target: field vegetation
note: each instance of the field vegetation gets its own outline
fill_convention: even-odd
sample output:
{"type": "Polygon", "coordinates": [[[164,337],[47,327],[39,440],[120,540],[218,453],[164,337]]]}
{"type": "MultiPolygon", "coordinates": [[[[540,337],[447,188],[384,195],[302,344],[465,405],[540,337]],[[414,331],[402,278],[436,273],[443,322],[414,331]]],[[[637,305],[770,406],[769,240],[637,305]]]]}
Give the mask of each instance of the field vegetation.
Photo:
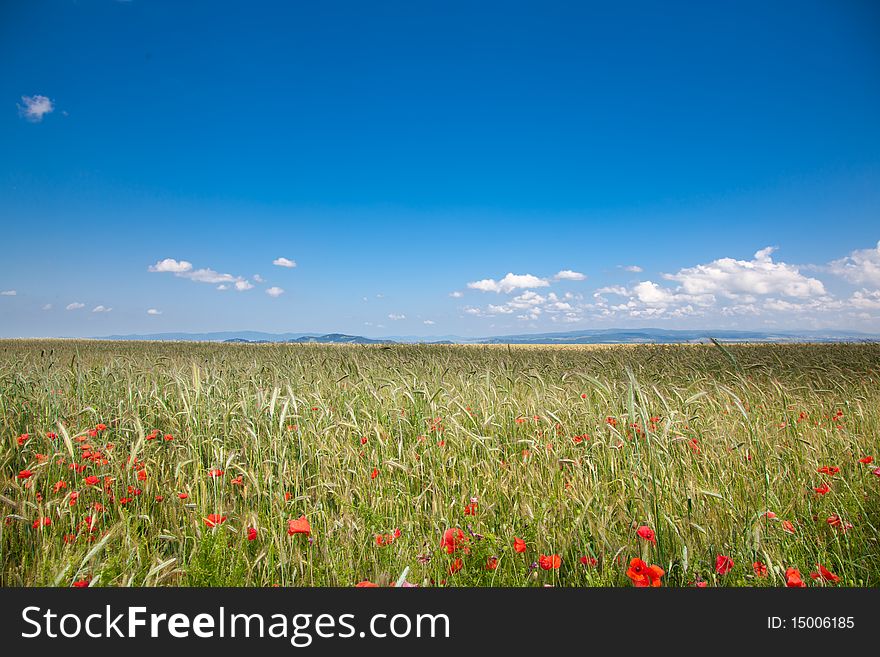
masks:
{"type": "Polygon", "coordinates": [[[7,586],[347,586],[359,584],[438,586],[879,586],[880,574],[880,345],[717,345],[583,347],[250,345],[0,340],[0,583],[7,586]]]}

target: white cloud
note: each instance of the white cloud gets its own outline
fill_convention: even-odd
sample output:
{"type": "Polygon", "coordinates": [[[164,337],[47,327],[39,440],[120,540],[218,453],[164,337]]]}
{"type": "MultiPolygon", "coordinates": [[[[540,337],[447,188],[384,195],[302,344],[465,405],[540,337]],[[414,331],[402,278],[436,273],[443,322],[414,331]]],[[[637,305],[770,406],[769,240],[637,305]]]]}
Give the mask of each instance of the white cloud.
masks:
{"type": "Polygon", "coordinates": [[[53,307],[51,303],[48,303],[42,306],[42,310],[47,311],[51,310],[53,307]]]}
{"type": "Polygon", "coordinates": [[[279,257],[274,260],[272,264],[278,266],[288,268],[294,268],[298,265],[295,261],[284,257],[279,257]]]}
{"type": "Polygon", "coordinates": [[[509,293],[516,289],[528,289],[546,287],[550,285],[549,281],[530,274],[517,274],[509,273],[499,281],[492,279],[485,279],[468,283],[466,287],[486,292],[509,293]]]}
{"type": "Polygon", "coordinates": [[[148,315],[153,316],[158,316],[162,314],[162,311],[154,308],[151,308],[146,311],[148,315]]]}
{"type": "Polygon", "coordinates": [[[643,268],[637,265],[622,265],[621,268],[625,271],[633,273],[641,273],[643,270],[643,268]]]}
{"type": "Polygon", "coordinates": [[[66,306],[66,310],[76,310],[81,309],[85,307],[85,304],[78,302],[72,302],[66,306]]]}
{"type": "Polygon", "coordinates": [[[863,289],[853,293],[849,300],[849,304],[856,308],[864,310],[880,310],[880,290],[870,291],[863,289]]]}
{"type": "Polygon", "coordinates": [[[209,268],[202,268],[194,271],[179,274],[177,275],[198,282],[214,284],[221,283],[232,283],[242,279],[226,273],[221,273],[209,268]]]}
{"type": "Polygon", "coordinates": [[[5,291],[0,291],[0,296],[16,296],[18,291],[14,290],[3,290],[5,291]]]}
{"type": "Polygon", "coordinates": [[[776,247],[767,247],[755,253],[753,261],[737,260],[730,258],[722,258],[709,263],[679,270],[676,274],[663,275],[665,279],[679,283],[683,292],[690,295],[718,294],[730,299],[736,299],[743,295],[761,295],[780,294],[784,296],[799,298],[809,298],[825,295],[825,288],[820,280],[802,275],[796,266],[780,262],[774,262],[771,256],[776,247]]]}
{"type": "Polygon", "coordinates": [[[92,309],[93,314],[94,313],[107,313],[109,312],[113,309],[102,305],[99,305],[92,309]]]}
{"type": "Polygon", "coordinates": [[[586,275],[582,273],[570,270],[561,270],[553,277],[557,280],[582,281],[586,279],[586,275]]]}
{"type": "Polygon", "coordinates": [[[389,319],[397,321],[406,319],[406,318],[405,314],[400,314],[390,313],[388,316],[389,319]]]}
{"type": "Polygon", "coordinates": [[[171,258],[166,258],[149,267],[148,271],[156,273],[173,273],[176,277],[185,278],[197,282],[217,285],[218,290],[227,290],[231,284],[238,291],[244,291],[254,288],[253,284],[242,277],[226,273],[221,273],[209,268],[202,268],[194,270],[192,263],[184,260],[179,261],[171,258]]]}
{"type": "Polygon", "coordinates": [[[425,320],[424,319],[423,324],[426,325],[430,326],[435,324],[436,323],[432,320],[425,320]]]}
{"type": "Polygon", "coordinates": [[[464,293],[460,291],[454,291],[449,293],[449,296],[453,298],[462,298],[464,295],[464,293]]]}
{"type": "Polygon", "coordinates": [[[281,287],[274,286],[265,290],[266,294],[274,298],[281,296],[285,291],[281,287]]]}
{"type": "Polygon", "coordinates": [[[261,275],[257,274],[254,274],[252,278],[254,282],[255,282],[260,284],[265,282],[265,278],[264,280],[261,275]]]}
{"type": "Polygon", "coordinates": [[[22,103],[18,105],[20,115],[27,120],[34,123],[41,122],[45,115],[51,113],[54,109],[54,103],[48,97],[41,95],[36,95],[32,96],[21,96],[22,103]]]}
{"type": "Polygon", "coordinates": [[[154,272],[167,272],[179,274],[191,271],[193,266],[190,262],[184,260],[178,261],[171,258],[166,258],[149,267],[147,271],[154,272]]]}
{"type": "Polygon", "coordinates": [[[867,284],[880,287],[880,240],[876,248],[856,250],[846,257],[830,262],[829,271],[834,274],[842,277],[851,283],[860,284],[867,284]]]}

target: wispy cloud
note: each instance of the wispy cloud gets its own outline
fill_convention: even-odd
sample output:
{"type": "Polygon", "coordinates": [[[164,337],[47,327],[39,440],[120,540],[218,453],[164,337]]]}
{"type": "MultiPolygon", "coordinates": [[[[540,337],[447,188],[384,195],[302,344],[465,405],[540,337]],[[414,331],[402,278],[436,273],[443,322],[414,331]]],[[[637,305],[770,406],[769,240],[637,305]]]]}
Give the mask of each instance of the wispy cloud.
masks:
{"type": "Polygon", "coordinates": [[[97,305],[99,306],[94,307],[92,311],[94,313],[106,313],[111,312],[112,308],[106,307],[102,305],[97,305]]]}
{"type": "Polygon", "coordinates": [[[54,109],[54,102],[47,97],[42,95],[35,95],[31,96],[21,96],[21,102],[18,106],[20,115],[29,122],[38,123],[42,121],[45,115],[51,113],[54,109]]]}
{"type": "Polygon", "coordinates": [[[78,302],[72,302],[66,306],[66,310],[70,311],[75,310],[81,309],[85,307],[85,304],[78,302]]]}
{"type": "Polygon", "coordinates": [[[453,298],[462,298],[465,294],[461,291],[456,291],[458,290],[451,292],[450,291],[449,296],[453,298]]]}
{"type": "Polygon", "coordinates": [[[285,290],[281,288],[276,286],[272,286],[265,290],[266,294],[271,297],[276,298],[284,294],[285,290]]]}
{"type": "Polygon", "coordinates": [[[149,308],[146,312],[148,315],[153,316],[157,316],[162,315],[162,311],[155,308],[149,308]]]}
{"type": "Polygon", "coordinates": [[[621,265],[620,268],[627,272],[636,273],[641,273],[643,270],[643,268],[637,265],[621,265]]]}
{"type": "Polygon", "coordinates": [[[390,313],[388,316],[389,319],[396,321],[404,320],[406,319],[406,315],[404,314],[400,314],[390,313]]]}
{"type": "Polygon", "coordinates": [[[570,270],[562,270],[557,273],[554,277],[555,280],[584,281],[587,278],[585,274],[578,272],[570,270]]]}
{"type": "Polygon", "coordinates": [[[293,260],[289,259],[285,257],[279,257],[273,260],[272,264],[280,267],[291,268],[295,268],[298,264],[293,260]]]}
{"type": "Polygon", "coordinates": [[[423,321],[423,324],[427,326],[435,325],[436,322],[432,320],[428,319],[423,321]]]}
{"type": "Polygon", "coordinates": [[[9,296],[9,297],[18,295],[16,290],[3,290],[5,291],[0,291],[0,296],[9,296]]]}
{"type": "Polygon", "coordinates": [[[53,306],[51,303],[47,303],[42,306],[42,309],[43,311],[47,311],[52,310],[53,306]]]}

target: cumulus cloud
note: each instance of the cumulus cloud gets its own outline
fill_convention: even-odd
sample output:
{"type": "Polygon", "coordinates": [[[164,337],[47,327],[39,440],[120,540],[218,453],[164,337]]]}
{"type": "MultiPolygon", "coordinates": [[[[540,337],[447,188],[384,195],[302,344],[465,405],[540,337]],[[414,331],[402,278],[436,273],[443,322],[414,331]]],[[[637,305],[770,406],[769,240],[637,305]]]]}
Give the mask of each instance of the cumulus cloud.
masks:
{"type": "Polygon", "coordinates": [[[554,277],[555,281],[556,280],[582,281],[586,279],[586,275],[582,273],[570,270],[560,270],[554,277]]]}
{"type": "Polygon", "coordinates": [[[81,309],[85,307],[85,304],[78,302],[72,302],[66,306],[66,310],[76,310],[81,309]]]}
{"type": "Polygon", "coordinates": [[[281,288],[276,286],[272,286],[265,291],[267,295],[272,296],[270,297],[276,298],[282,295],[285,291],[281,288]]]}
{"type": "Polygon", "coordinates": [[[94,313],[107,313],[109,312],[113,309],[102,305],[97,305],[99,306],[94,307],[92,311],[94,313]]]}
{"type": "Polygon", "coordinates": [[[47,97],[42,95],[35,95],[31,96],[21,96],[21,102],[18,106],[20,115],[28,121],[36,123],[41,122],[45,115],[51,113],[54,109],[54,102],[47,97]]]}
{"type": "Polygon", "coordinates": [[[158,316],[162,314],[162,311],[154,308],[151,308],[146,311],[148,315],[153,316],[158,316]]]}
{"type": "Polygon", "coordinates": [[[253,284],[243,277],[225,273],[218,272],[210,268],[193,269],[192,263],[184,260],[179,261],[172,258],[166,258],[148,267],[148,271],[155,273],[171,273],[178,277],[187,279],[197,282],[217,285],[217,289],[226,290],[231,286],[238,291],[244,291],[254,288],[253,284]]]}
{"type": "Polygon", "coordinates": [[[432,320],[427,319],[429,320],[423,320],[423,324],[426,325],[430,326],[435,324],[436,323],[432,320]]]}
{"type": "Polygon", "coordinates": [[[849,300],[849,305],[855,308],[863,310],[880,310],[880,290],[870,291],[863,289],[853,293],[849,300]]]}
{"type": "Polygon", "coordinates": [[[406,319],[406,318],[405,314],[400,314],[390,313],[388,316],[389,319],[397,321],[406,319]]]}
{"type": "Polygon", "coordinates": [[[18,291],[14,290],[3,290],[5,291],[0,291],[0,296],[16,296],[18,291]]]}
{"type": "Polygon", "coordinates": [[[643,270],[643,268],[637,265],[621,265],[620,267],[625,271],[633,273],[641,273],[643,270]]]}
{"type": "Polygon", "coordinates": [[[171,258],[166,258],[159,261],[154,265],[148,267],[148,271],[153,272],[167,272],[179,274],[191,271],[193,266],[190,262],[183,260],[179,261],[171,258]]]}
{"type": "Polygon", "coordinates": [[[462,298],[464,295],[464,293],[460,291],[454,291],[449,293],[449,296],[453,298],[462,298]]]}
{"type": "Polygon", "coordinates": [[[298,265],[295,261],[284,257],[279,257],[274,260],[272,264],[278,266],[288,268],[294,268],[298,265]]]}
{"type": "Polygon", "coordinates": [[[467,287],[485,292],[505,293],[509,293],[517,289],[529,289],[546,287],[550,285],[549,281],[530,274],[517,274],[509,273],[499,281],[492,279],[485,279],[467,283],[467,287]]]}
{"type": "Polygon", "coordinates": [[[871,285],[880,288],[880,240],[875,248],[856,250],[845,257],[831,262],[829,266],[830,272],[854,284],[871,285]]]}
{"type": "Polygon", "coordinates": [[[717,294],[732,299],[745,295],[761,295],[780,294],[784,296],[799,298],[808,298],[825,295],[824,285],[817,279],[802,275],[796,266],[780,262],[774,262],[771,256],[776,247],[767,247],[756,252],[752,260],[738,260],[731,258],[722,258],[709,263],[682,269],[677,273],[664,275],[665,279],[679,283],[683,292],[690,295],[700,295],[717,294]]]}

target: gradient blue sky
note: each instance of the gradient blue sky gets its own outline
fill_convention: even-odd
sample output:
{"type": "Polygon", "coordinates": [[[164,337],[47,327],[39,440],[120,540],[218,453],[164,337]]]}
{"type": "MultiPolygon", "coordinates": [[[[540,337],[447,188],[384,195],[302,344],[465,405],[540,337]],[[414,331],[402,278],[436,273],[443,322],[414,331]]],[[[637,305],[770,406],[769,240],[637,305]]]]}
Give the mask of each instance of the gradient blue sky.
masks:
{"type": "Polygon", "coordinates": [[[873,2],[556,3],[552,2],[225,2],[9,0],[0,6],[0,336],[91,336],[135,332],[234,330],[347,332],[368,335],[478,335],[619,326],[880,329],[880,4],[873,2]],[[177,261],[178,274],[149,270],[165,258],[177,261]],[[294,268],[272,265],[281,256],[296,261],[294,268]]]}

